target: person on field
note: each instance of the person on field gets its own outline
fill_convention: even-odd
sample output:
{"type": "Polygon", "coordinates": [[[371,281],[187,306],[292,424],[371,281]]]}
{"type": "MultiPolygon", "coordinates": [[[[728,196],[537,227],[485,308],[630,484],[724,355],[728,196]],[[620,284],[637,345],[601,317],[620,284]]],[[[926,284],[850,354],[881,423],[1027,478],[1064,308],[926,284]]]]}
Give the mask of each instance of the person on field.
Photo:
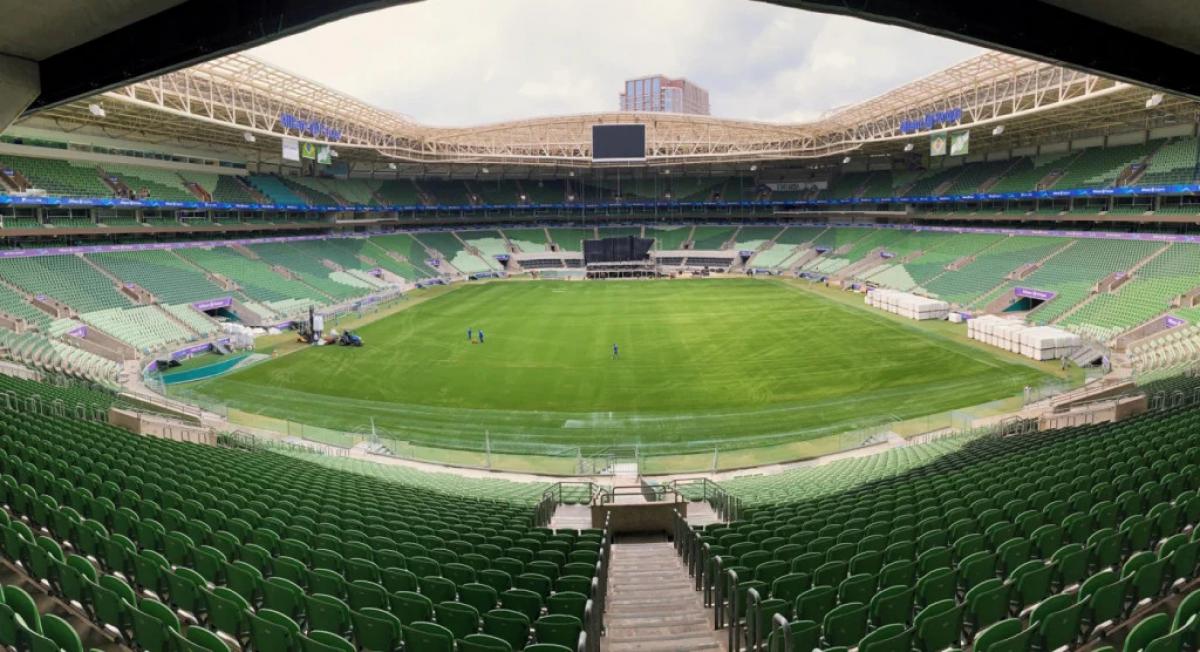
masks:
{"type": "Polygon", "coordinates": [[[469,342],[473,342],[473,336],[472,334],[473,332],[471,328],[468,328],[467,331],[468,340],[469,342]]]}
{"type": "Polygon", "coordinates": [[[619,357],[619,349],[617,343],[614,343],[612,349],[612,355],[613,359],[618,359],[619,357]]]}
{"type": "Polygon", "coordinates": [[[482,330],[478,330],[478,340],[480,344],[484,344],[484,333],[482,330]]]}

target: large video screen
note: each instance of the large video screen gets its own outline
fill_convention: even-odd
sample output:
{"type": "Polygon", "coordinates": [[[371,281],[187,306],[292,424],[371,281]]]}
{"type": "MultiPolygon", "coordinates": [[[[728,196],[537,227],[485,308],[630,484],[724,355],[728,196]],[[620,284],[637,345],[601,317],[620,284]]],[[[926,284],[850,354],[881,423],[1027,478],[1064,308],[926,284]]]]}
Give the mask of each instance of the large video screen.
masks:
{"type": "Polygon", "coordinates": [[[645,124],[613,124],[611,125],[592,125],[592,144],[593,160],[598,161],[645,160],[645,124]]]}

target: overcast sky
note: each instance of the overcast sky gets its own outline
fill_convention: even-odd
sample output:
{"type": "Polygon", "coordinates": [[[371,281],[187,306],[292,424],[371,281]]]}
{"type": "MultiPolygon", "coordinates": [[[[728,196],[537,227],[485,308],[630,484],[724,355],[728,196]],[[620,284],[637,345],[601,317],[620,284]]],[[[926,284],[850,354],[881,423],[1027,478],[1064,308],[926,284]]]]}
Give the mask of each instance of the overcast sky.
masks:
{"type": "Polygon", "coordinates": [[[773,121],[808,121],[833,108],[869,98],[980,53],[979,48],[894,27],[743,0],[426,0],[342,20],[250,51],[252,55],[381,107],[436,125],[468,125],[528,117],[616,110],[624,79],[657,73],[686,77],[708,89],[714,116],[773,121]]]}

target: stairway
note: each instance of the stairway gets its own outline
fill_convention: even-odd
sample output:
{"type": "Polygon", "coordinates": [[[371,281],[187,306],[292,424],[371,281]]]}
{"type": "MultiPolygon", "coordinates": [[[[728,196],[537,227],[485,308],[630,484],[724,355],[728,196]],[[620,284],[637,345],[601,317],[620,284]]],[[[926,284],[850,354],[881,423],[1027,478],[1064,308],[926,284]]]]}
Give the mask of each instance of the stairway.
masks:
{"type": "Polygon", "coordinates": [[[711,612],[703,607],[701,594],[697,591],[673,545],[662,536],[652,537],[621,537],[611,546],[612,554],[609,570],[609,588],[606,618],[606,636],[601,639],[601,652],[632,652],[719,651],[724,649],[722,632],[715,630],[710,619],[711,612]]]}

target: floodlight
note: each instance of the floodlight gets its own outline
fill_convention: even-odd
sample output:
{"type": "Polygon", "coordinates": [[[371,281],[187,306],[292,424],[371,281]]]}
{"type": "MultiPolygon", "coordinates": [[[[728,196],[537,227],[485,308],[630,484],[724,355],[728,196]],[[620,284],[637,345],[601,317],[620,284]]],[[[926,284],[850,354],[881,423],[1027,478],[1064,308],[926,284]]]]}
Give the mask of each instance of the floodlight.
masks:
{"type": "Polygon", "coordinates": [[[105,110],[98,104],[88,104],[88,109],[91,114],[96,117],[101,118],[105,118],[106,114],[105,110]]]}
{"type": "Polygon", "coordinates": [[[1004,133],[1005,129],[1005,125],[998,125],[993,129],[992,134],[994,136],[999,136],[1004,133]]]}
{"type": "Polygon", "coordinates": [[[256,142],[256,136],[249,132],[243,132],[242,136],[245,141],[249,143],[253,143],[256,142]]]}
{"type": "Polygon", "coordinates": [[[914,144],[912,143],[908,143],[904,146],[903,151],[907,152],[911,152],[914,148],[914,144]]]}
{"type": "Polygon", "coordinates": [[[1161,93],[1154,93],[1151,97],[1147,99],[1146,104],[1145,103],[1146,108],[1153,108],[1161,104],[1165,96],[1161,93]]]}
{"type": "Polygon", "coordinates": [[[846,156],[842,161],[843,164],[847,164],[850,163],[851,159],[851,157],[850,156],[846,156]]]}
{"type": "Polygon", "coordinates": [[[387,167],[391,170],[397,170],[397,165],[393,162],[389,162],[387,167]]]}

